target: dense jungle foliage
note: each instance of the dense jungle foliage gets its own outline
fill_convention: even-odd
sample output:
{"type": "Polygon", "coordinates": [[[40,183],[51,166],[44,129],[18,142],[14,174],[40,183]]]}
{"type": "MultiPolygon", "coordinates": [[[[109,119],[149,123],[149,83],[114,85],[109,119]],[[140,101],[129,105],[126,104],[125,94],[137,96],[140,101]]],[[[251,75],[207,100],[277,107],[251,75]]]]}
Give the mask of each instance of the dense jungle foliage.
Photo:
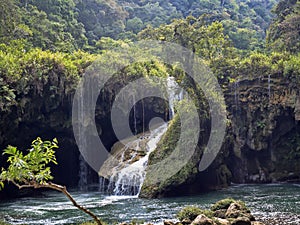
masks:
{"type": "MultiPolygon", "coordinates": [[[[33,94],[54,98],[61,95],[73,95],[76,85],[85,68],[104,52],[114,47],[131,44],[134,40],[151,39],[174,42],[190,49],[205,60],[219,80],[224,85],[233,82],[240,77],[254,77],[264,74],[278,74],[291,77],[298,83],[300,71],[300,35],[299,31],[300,21],[300,2],[296,0],[268,0],[264,1],[256,0],[238,0],[160,1],[145,0],[141,1],[131,0],[85,0],[0,0],[0,106],[2,113],[11,111],[13,106],[23,107],[33,94]]],[[[142,67],[138,73],[144,73],[142,67]]],[[[171,73],[176,74],[176,67],[171,73]]]]}

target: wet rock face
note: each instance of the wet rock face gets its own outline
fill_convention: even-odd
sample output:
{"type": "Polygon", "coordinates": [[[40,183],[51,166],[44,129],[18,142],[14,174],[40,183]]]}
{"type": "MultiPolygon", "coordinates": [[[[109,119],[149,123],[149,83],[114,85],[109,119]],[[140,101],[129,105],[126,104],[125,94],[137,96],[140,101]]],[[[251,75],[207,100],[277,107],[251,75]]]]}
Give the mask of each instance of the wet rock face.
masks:
{"type": "MultiPolygon", "coordinates": [[[[56,137],[58,139],[60,148],[57,152],[57,159],[59,163],[57,166],[53,166],[53,172],[55,179],[55,181],[68,186],[76,186],[78,177],[78,162],[79,154],[72,131],[71,122],[71,105],[67,96],[54,98],[40,96],[36,94],[31,94],[31,98],[26,95],[27,102],[22,98],[24,106],[12,107],[10,112],[0,112],[0,124],[1,128],[0,135],[0,149],[4,149],[9,145],[15,146],[22,150],[30,148],[31,142],[38,137],[40,137],[44,140],[50,140],[56,137]]],[[[4,158],[1,153],[0,160],[0,164],[5,165],[6,158],[4,158]]]]}
{"type": "Polygon", "coordinates": [[[265,77],[258,78],[251,80],[246,79],[238,82],[231,90],[225,93],[230,120],[232,121],[231,131],[232,133],[234,146],[231,152],[229,168],[233,175],[232,180],[237,183],[251,182],[256,183],[272,182],[300,178],[300,172],[299,167],[296,162],[299,158],[297,148],[298,138],[300,131],[300,125],[299,121],[300,117],[300,99],[299,90],[290,82],[282,77],[270,76],[269,78],[265,77]]]}
{"type": "Polygon", "coordinates": [[[295,113],[295,119],[296,121],[300,121],[300,98],[298,95],[295,105],[295,111],[294,109],[295,113]]]}
{"type": "MultiPolygon", "coordinates": [[[[225,187],[231,182],[238,183],[263,183],[281,181],[293,181],[300,180],[300,163],[299,165],[300,154],[300,93],[297,85],[280,75],[273,75],[252,79],[246,78],[235,83],[229,84],[224,93],[230,125],[228,125],[227,134],[224,140],[219,154],[209,168],[202,172],[197,171],[198,162],[201,158],[203,149],[207,142],[207,137],[204,133],[198,144],[199,150],[191,159],[189,165],[185,166],[175,175],[167,181],[156,186],[147,185],[146,181],[143,186],[141,196],[148,198],[192,194],[225,187]]],[[[163,141],[164,141],[150,157],[150,164],[163,159],[176,143],[177,137],[172,132],[168,132],[163,141]]],[[[206,124],[202,124],[201,128],[205,130],[211,129],[206,124]]],[[[175,130],[180,128],[173,126],[171,129],[175,130]]]]}
{"type": "MultiPolygon", "coordinates": [[[[37,137],[44,139],[52,139],[56,137],[59,143],[59,148],[56,152],[58,164],[52,167],[55,182],[71,187],[77,187],[79,179],[79,151],[74,137],[72,123],[72,106],[76,85],[69,87],[66,83],[66,88],[70,89],[67,94],[62,87],[62,91],[54,95],[48,91],[53,86],[57,86],[57,83],[46,83],[43,87],[41,92],[30,91],[19,96],[17,96],[16,103],[5,111],[0,111],[0,150],[5,149],[9,145],[15,146],[22,150],[29,148],[32,141],[37,137]]],[[[107,85],[105,90],[99,95],[95,111],[95,119],[98,132],[101,139],[106,148],[110,149],[117,140],[110,121],[110,109],[116,94],[123,86],[130,82],[129,76],[121,79],[117,79],[107,85]]],[[[143,102],[137,102],[135,114],[138,132],[148,129],[148,123],[154,117],[160,117],[164,119],[167,117],[166,102],[160,99],[157,107],[157,99],[152,98],[148,98],[143,102]]],[[[89,168],[91,175],[91,181],[98,182],[98,174],[89,168]]],[[[129,124],[131,128],[134,128],[133,112],[131,112],[129,124]]],[[[0,165],[4,167],[6,159],[0,153],[0,165]]],[[[127,95],[123,98],[130,98],[127,95]]]]}

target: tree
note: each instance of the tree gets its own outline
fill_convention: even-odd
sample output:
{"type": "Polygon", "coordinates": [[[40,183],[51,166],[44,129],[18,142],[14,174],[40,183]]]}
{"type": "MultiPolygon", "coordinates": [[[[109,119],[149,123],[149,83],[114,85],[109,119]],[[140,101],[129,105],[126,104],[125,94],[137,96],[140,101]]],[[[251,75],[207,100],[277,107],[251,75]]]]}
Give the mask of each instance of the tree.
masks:
{"type": "Polygon", "coordinates": [[[15,0],[0,0],[0,6],[1,4],[0,11],[0,40],[6,37],[6,38],[10,38],[12,37],[16,27],[19,22],[19,18],[18,13],[19,8],[18,8],[15,0]]]}
{"type": "Polygon", "coordinates": [[[126,30],[131,31],[135,32],[133,33],[139,33],[137,32],[141,31],[144,26],[143,22],[140,18],[136,17],[135,17],[131,19],[128,19],[126,25],[126,30]]]}
{"type": "Polygon", "coordinates": [[[300,48],[300,35],[299,31],[300,27],[300,0],[281,0],[278,4],[273,11],[276,15],[275,19],[271,25],[268,31],[267,38],[268,45],[274,50],[282,51],[286,51],[294,53],[299,52],[300,48]]]}
{"type": "Polygon", "coordinates": [[[2,168],[2,171],[0,175],[0,187],[4,189],[4,181],[10,182],[17,186],[19,189],[26,188],[33,188],[37,189],[42,188],[48,188],[56,190],[61,192],[66,195],[73,205],[90,216],[95,220],[97,224],[101,225],[102,224],[99,218],[93,213],[84,207],[78,204],[75,200],[67,190],[65,186],[63,186],[50,182],[53,178],[51,174],[51,170],[48,164],[51,163],[57,164],[55,153],[54,149],[58,148],[58,143],[56,138],[51,141],[44,141],[40,138],[38,138],[32,142],[31,149],[29,149],[27,154],[25,155],[15,147],[9,146],[5,149],[3,155],[8,155],[7,161],[9,165],[7,169],[2,168]]]}
{"type": "Polygon", "coordinates": [[[224,33],[224,28],[220,22],[207,23],[205,20],[205,16],[203,16],[196,18],[192,16],[188,16],[187,18],[183,19],[175,19],[171,24],[167,25],[162,25],[157,28],[148,27],[139,33],[138,36],[141,39],[153,39],[166,41],[170,42],[174,42],[184,47],[189,49],[193,52],[197,54],[201,57],[205,59],[210,60],[217,57],[223,57],[223,54],[229,46],[229,42],[228,38],[224,33]]]}
{"type": "Polygon", "coordinates": [[[128,15],[128,13],[120,6],[116,0],[105,0],[107,1],[99,0],[76,0],[76,7],[78,11],[78,22],[84,24],[85,31],[87,32],[88,41],[90,45],[94,45],[98,39],[105,36],[113,38],[117,38],[119,34],[124,32],[125,28],[124,22],[128,15]]]}

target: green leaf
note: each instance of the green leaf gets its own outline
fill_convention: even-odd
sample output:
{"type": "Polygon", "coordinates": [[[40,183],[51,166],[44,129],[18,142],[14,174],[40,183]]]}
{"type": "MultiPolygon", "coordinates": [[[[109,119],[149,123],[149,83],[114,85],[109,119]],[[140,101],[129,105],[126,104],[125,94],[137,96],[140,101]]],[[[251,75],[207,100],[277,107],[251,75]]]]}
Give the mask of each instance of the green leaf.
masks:
{"type": "Polygon", "coordinates": [[[55,153],[54,149],[58,147],[56,138],[51,141],[44,141],[38,137],[32,143],[31,148],[26,152],[29,152],[25,155],[15,147],[9,146],[4,150],[4,154],[9,156],[7,160],[9,164],[7,170],[3,169],[0,175],[0,181],[2,182],[6,180],[9,181],[13,181],[21,185],[25,183],[30,183],[35,182],[39,183],[43,183],[54,178],[51,175],[51,168],[47,165],[52,162],[52,163],[57,164],[55,153]]]}
{"type": "Polygon", "coordinates": [[[0,190],[4,189],[4,184],[1,180],[0,183],[0,190]]]}

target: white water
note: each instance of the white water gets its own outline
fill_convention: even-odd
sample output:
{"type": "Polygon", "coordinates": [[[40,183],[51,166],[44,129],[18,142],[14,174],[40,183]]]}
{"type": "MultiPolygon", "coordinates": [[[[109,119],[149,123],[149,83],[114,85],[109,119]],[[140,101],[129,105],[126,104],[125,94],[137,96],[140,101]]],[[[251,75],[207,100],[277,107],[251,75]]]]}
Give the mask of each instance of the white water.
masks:
{"type": "MultiPolygon", "coordinates": [[[[80,153],[79,158],[79,179],[78,186],[80,191],[86,190],[88,183],[88,168],[87,164],[84,159],[82,155],[80,153]]],[[[84,119],[83,104],[84,106],[83,99],[84,99],[83,95],[83,91],[81,91],[80,96],[80,100],[78,108],[78,116],[77,120],[79,123],[83,123],[84,119]]],[[[83,126],[79,126],[79,131],[78,129],[80,142],[83,146],[86,145],[84,135],[84,131],[82,127],[83,126]]]]}
{"type": "Polygon", "coordinates": [[[174,117],[175,113],[175,106],[176,101],[179,101],[183,99],[183,89],[179,87],[179,86],[176,82],[174,77],[168,77],[167,80],[167,86],[169,106],[169,118],[170,120],[174,117]]]}
{"type": "MultiPolygon", "coordinates": [[[[244,201],[258,221],[264,218],[280,218],[281,223],[277,225],[300,224],[300,210],[299,206],[300,196],[300,184],[273,184],[271,185],[235,185],[228,188],[217,191],[205,193],[197,196],[188,196],[172,198],[156,199],[143,199],[132,196],[105,196],[97,191],[81,192],[71,192],[72,196],[82,205],[88,208],[106,222],[110,224],[118,224],[122,222],[132,222],[133,219],[150,223],[158,224],[163,224],[164,220],[174,219],[177,213],[184,207],[190,205],[194,205],[207,210],[212,204],[221,199],[230,197],[244,201]]],[[[5,221],[14,224],[34,224],[38,225],[43,224],[51,225],[62,224],[77,224],[91,219],[86,214],[79,211],[64,195],[59,192],[46,192],[39,196],[22,198],[6,201],[0,201],[0,221],[5,221]]]]}
{"type": "Polygon", "coordinates": [[[135,95],[133,95],[133,116],[134,130],[134,135],[137,135],[137,123],[136,108],[136,104],[135,95]]]}
{"type": "Polygon", "coordinates": [[[84,160],[81,154],[79,157],[79,180],[78,184],[79,190],[83,191],[87,189],[88,183],[88,168],[87,164],[84,160]]]}
{"type": "Polygon", "coordinates": [[[269,73],[268,78],[268,92],[269,102],[270,104],[271,90],[271,76],[269,73]]]}
{"type": "Polygon", "coordinates": [[[234,97],[236,109],[236,111],[238,111],[239,99],[239,91],[238,93],[239,89],[238,91],[239,87],[239,80],[238,80],[234,82],[234,97]]]}
{"type": "Polygon", "coordinates": [[[141,141],[145,138],[149,139],[146,145],[146,155],[135,162],[131,164],[131,161],[135,158],[137,153],[132,155],[132,158],[126,161],[126,165],[121,168],[118,166],[113,169],[113,173],[110,178],[109,187],[112,191],[113,195],[138,195],[141,189],[146,174],[145,170],[146,170],[148,160],[150,153],[156,149],[157,144],[167,129],[167,123],[164,124],[155,129],[150,133],[149,137],[143,136],[138,140],[134,140],[134,141],[127,144],[124,148],[125,148],[121,158],[122,163],[125,159],[123,158],[125,150],[130,146],[137,145],[137,151],[138,147],[140,141],[141,141]]]}
{"type": "MultiPolygon", "coordinates": [[[[112,168],[112,174],[109,179],[108,191],[114,195],[132,195],[137,196],[140,192],[142,185],[146,175],[146,169],[150,153],[155,150],[158,143],[163,135],[167,129],[167,123],[164,124],[155,129],[151,130],[150,135],[143,132],[143,135],[137,140],[132,141],[127,143],[122,150],[123,152],[120,160],[120,164],[112,168]],[[137,161],[133,162],[138,155],[138,151],[143,150],[141,146],[146,143],[146,154],[137,161]],[[125,153],[129,148],[132,152],[130,154],[130,158],[125,159],[124,157],[125,153]]],[[[167,89],[169,105],[169,119],[173,118],[175,114],[174,108],[177,101],[183,100],[183,89],[180,88],[176,82],[174,77],[167,77],[167,89]]],[[[137,132],[136,123],[136,110],[133,105],[134,127],[134,131],[137,132]]],[[[99,189],[103,191],[105,186],[105,182],[102,178],[100,185],[103,186],[99,189]]],[[[134,95],[132,100],[135,102],[134,95]]]]}

